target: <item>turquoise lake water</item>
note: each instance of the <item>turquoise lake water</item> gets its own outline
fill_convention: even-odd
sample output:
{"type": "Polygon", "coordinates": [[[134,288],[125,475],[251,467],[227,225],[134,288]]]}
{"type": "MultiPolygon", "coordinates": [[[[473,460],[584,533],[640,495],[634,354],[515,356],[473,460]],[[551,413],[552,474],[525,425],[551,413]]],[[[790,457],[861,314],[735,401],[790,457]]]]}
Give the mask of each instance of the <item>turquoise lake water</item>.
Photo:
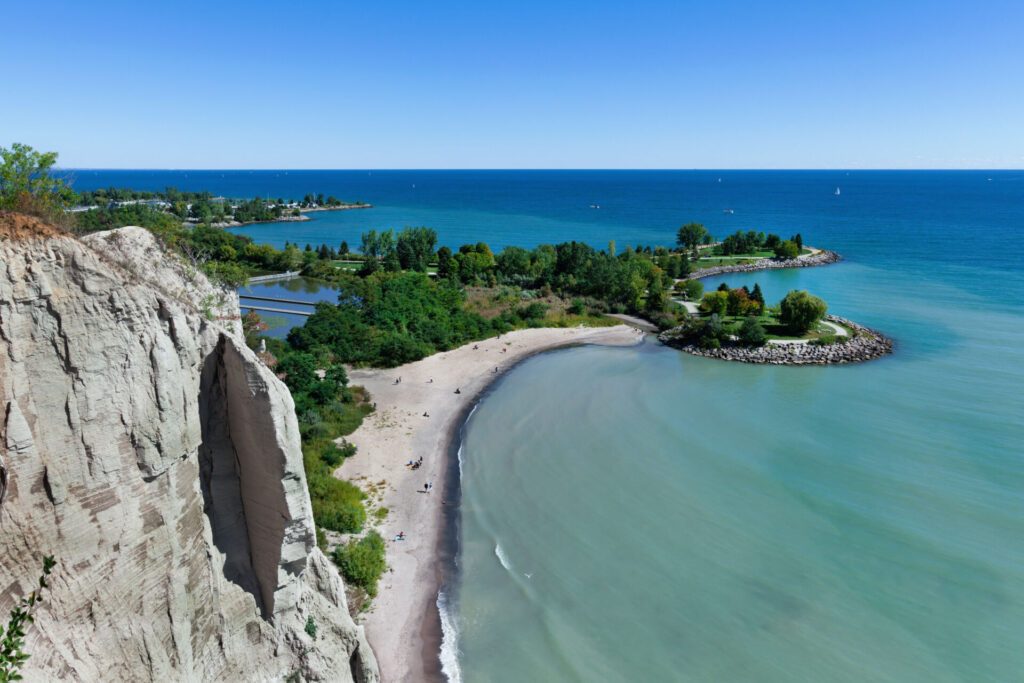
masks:
{"type": "Polygon", "coordinates": [[[803,235],[807,243],[837,250],[847,259],[835,266],[725,277],[734,286],[759,282],[770,301],[800,287],[826,298],[832,312],[884,331],[897,341],[893,357],[857,366],[794,368],[741,365],[686,356],[651,342],[634,349],[578,348],[534,357],[498,382],[472,415],[463,442],[459,579],[446,596],[448,672],[465,681],[1017,681],[1024,671],[1024,175],[1020,172],[229,172],[78,172],[79,187],[117,185],[206,189],[223,194],[300,196],[309,190],[373,202],[375,210],[329,213],[308,222],[245,228],[257,241],[357,244],[360,229],[430,224],[449,245],[485,240],[495,247],[576,239],[596,244],[668,244],[681,222],[702,220],[719,236],[740,227],[803,235]]]}

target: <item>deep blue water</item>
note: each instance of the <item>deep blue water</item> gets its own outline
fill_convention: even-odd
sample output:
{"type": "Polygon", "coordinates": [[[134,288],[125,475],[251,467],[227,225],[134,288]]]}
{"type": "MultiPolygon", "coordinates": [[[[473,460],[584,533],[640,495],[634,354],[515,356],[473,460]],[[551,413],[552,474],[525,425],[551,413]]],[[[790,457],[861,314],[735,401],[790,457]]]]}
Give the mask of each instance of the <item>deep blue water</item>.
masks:
{"type": "Polygon", "coordinates": [[[234,197],[260,196],[301,198],[306,192],[333,194],[342,199],[369,201],[374,209],[316,214],[310,223],[252,226],[239,231],[278,246],[285,241],[358,245],[362,230],[424,224],[438,230],[441,242],[452,246],[484,240],[495,249],[511,244],[529,247],[544,242],[581,240],[602,248],[615,239],[620,248],[628,244],[671,244],[680,223],[700,221],[719,237],[738,229],[756,229],[788,236],[799,231],[808,242],[838,250],[850,259],[909,268],[939,263],[952,267],[1019,272],[1024,259],[1015,244],[1024,230],[1024,171],[339,171],[70,171],[78,190],[114,186],[153,190],[174,186],[183,190],[203,190],[234,197]]]}

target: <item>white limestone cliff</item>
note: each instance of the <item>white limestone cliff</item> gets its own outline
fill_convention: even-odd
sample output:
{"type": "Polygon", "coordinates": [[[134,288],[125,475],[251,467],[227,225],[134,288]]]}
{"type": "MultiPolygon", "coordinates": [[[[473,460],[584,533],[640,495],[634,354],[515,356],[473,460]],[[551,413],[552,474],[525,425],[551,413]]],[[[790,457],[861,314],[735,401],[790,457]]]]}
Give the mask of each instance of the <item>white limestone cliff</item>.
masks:
{"type": "Polygon", "coordinates": [[[286,680],[377,681],[377,664],[360,628],[348,616],[341,578],[316,546],[296,420],[289,391],[243,344],[235,295],[213,288],[203,275],[165,253],[148,231],[130,227],[77,239],[47,230],[5,231],[0,224],[0,613],[4,616],[38,576],[43,555],[54,555],[59,564],[29,637],[25,680],[238,681],[286,680]],[[318,627],[315,640],[304,631],[310,616],[318,627]]]}

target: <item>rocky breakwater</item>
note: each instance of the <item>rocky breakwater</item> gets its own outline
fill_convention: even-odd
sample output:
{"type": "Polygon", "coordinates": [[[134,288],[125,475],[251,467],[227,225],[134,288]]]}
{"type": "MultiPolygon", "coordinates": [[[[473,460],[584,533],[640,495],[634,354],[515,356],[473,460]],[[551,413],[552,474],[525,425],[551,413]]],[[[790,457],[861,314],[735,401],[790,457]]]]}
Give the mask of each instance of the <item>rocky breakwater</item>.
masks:
{"type": "Polygon", "coordinates": [[[838,316],[828,315],[825,320],[845,326],[854,332],[848,337],[836,337],[836,343],[819,345],[803,342],[779,344],[769,343],[759,347],[749,347],[736,344],[726,344],[718,348],[706,349],[686,338],[684,327],[673,328],[662,333],[658,338],[662,343],[694,355],[717,359],[750,363],[781,365],[839,364],[869,361],[892,353],[894,342],[880,333],[838,316]]]}
{"type": "Polygon", "coordinates": [[[58,565],[27,641],[26,680],[229,681],[302,680],[377,681],[377,665],[361,629],[349,617],[341,578],[316,545],[293,402],[287,389],[242,342],[236,298],[169,254],[142,228],[124,228],[76,239],[27,217],[0,213],[0,483],[0,615],[5,615],[38,576],[43,555],[54,555],[58,565]]]}
{"type": "Polygon", "coordinates": [[[729,273],[739,273],[760,271],[773,269],[813,267],[832,264],[841,260],[840,255],[832,251],[822,250],[813,254],[793,259],[783,259],[765,258],[752,263],[745,264],[717,266],[695,270],[686,279],[701,279],[729,273]]]}

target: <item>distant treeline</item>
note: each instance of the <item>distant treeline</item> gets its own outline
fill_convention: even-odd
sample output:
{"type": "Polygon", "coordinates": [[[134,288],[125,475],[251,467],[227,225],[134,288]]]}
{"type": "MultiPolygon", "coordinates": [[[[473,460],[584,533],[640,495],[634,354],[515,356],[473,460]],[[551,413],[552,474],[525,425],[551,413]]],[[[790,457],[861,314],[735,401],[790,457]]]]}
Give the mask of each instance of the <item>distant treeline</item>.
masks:
{"type": "Polygon", "coordinates": [[[286,217],[298,216],[302,209],[333,208],[350,205],[365,205],[361,202],[346,203],[332,195],[307,194],[300,200],[278,198],[274,199],[254,198],[247,199],[216,197],[208,192],[185,192],[169,186],[162,191],[143,191],[113,187],[74,193],[72,203],[79,207],[96,207],[77,213],[77,223],[82,229],[93,230],[116,224],[129,217],[139,220],[147,220],[147,214],[163,214],[175,216],[180,220],[207,224],[233,222],[246,223],[279,220],[286,217]]]}

